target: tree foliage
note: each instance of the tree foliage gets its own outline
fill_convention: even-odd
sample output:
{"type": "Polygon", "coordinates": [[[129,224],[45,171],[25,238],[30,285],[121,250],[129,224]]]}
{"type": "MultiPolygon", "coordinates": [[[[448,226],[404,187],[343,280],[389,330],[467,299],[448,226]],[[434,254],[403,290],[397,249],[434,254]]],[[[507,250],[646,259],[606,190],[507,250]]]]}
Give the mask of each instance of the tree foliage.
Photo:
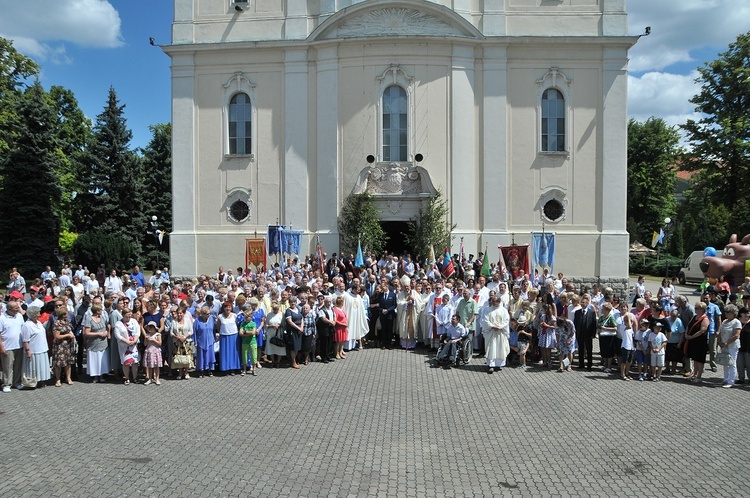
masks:
{"type": "Polygon", "coordinates": [[[408,232],[404,234],[406,243],[411,253],[417,261],[421,261],[428,256],[430,245],[434,247],[437,255],[441,254],[444,248],[451,246],[451,232],[457,226],[450,224],[448,220],[449,210],[446,200],[442,197],[442,192],[438,191],[435,196],[431,197],[426,209],[420,209],[418,216],[408,222],[408,232]]]}
{"type": "Polygon", "coordinates": [[[14,102],[18,100],[23,92],[25,80],[38,74],[39,66],[32,60],[17,51],[10,40],[0,37],[0,155],[4,155],[7,151],[10,143],[18,130],[15,124],[18,117],[14,110],[14,102]]]}
{"type": "Polygon", "coordinates": [[[641,242],[650,241],[652,233],[659,230],[665,217],[674,215],[676,205],[674,196],[676,176],[675,164],[681,152],[679,145],[679,133],[675,128],[668,126],[663,119],[652,117],[642,123],[632,119],[628,122],[628,168],[627,173],[628,181],[627,204],[628,228],[632,240],[637,240],[641,242]]]}
{"type": "Polygon", "coordinates": [[[57,181],[56,172],[60,158],[57,151],[58,147],[53,125],[54,112],[40,83],[36,81],[15,103],[12,110],[19,117],[15,122],[13,134],[15,138],[8,151],[0,160],[0,172],[2,179],[0,186],[0,248],[0,267],[4,270],[14,267],[27,274],[38,275],[46,264],[57,264],[54,252],[58,245],[59,221],[54,212],[54,206],[59,201],[61,189],[57,181]]]}
{"type": "Polygon", "coordinates": [[[166,234],[171,233],[172,229],[172,192],[171,123],[153,125],[149,127],[152,133],[152,139],[143,151],[144,195],[144,212],[149,218],[154,215],[158,217],[157,223],[159,229],[166,233],[161,245],[155,235],[147,237],[144,242],[145,259],[152,268],[157,259],[163,264],[169,264],[169,238],[166,234]]]}
{"type": "Polygon", "coordinates": [[[387,237],[380,223],[378,210],[373,201],[372,196],[366,193],[358,194],[351,193],[344,201],[338,222],[340,237],[340,253],[356,253],[358,242],[362,243],[363,249],[374,254],[380,254],[387,240],[387,237]]]}
{"type": "Polygon", "coordinates": [[[750,196],[750,184],[746,181],[750,174],[750,32],[738,36],[735,42],[730,44],[728,50],[720,54],[719,58],[698,68],[699,76],[695,81],[701,85],[701,91],[689,101],[696,105],[695,110],[703,116],[698,121],[689,119],[683,128],[692,147],[692,154],[695,160],[685,166],[689,168],[702,170],[701,181],[712,187],[707,190],[709,202],[721,204],[732,210],[739,199],[750,196]]]}
{"type": "Polygon", "coordinates": [[[124,115],[124,106],[119,103],[114,88],[110,88],[107,104],[102,113],[98,115],[93,131],[93,135],[83,158],[79,172],[82,190],[78,195],[78,202],[85,207],[80,216],[81,231],[97,231],[122,237],[132,245],[136,255],[140,255],[143,239],[146,234],[146,216],[142,207],[143,198],[141,160],[130,148],[132,133],[127,127],[124,115]]]}
{"type": "Polygon", "coordinates": [[[91,231],[80,235],[73,244],[72,248],[74,261],[94,269],[103,262],[107,268],[130,268],[136,261],[135,249],[131,242],[120,236],[99,231],[91,231]]]}

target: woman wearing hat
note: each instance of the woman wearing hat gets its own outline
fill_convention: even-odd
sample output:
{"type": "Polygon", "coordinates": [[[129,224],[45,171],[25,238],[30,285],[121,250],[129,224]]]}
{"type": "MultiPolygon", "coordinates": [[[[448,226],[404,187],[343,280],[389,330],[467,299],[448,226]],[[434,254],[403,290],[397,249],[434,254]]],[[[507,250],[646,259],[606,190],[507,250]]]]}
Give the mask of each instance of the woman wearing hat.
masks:
{"type": "Polygon", "coordinates": [[[238,343],[239,339],[238,330],[235,313],[232,312],[233,306],[232,301],[226,300],[222,305],[222,313],[218,318],[215,325],[217,338],[220,344],[219,349],[219,367],[221,372],[229,372],[229,375],[234,375],[236,371],[240,371],[240,364],[238,343]]]}

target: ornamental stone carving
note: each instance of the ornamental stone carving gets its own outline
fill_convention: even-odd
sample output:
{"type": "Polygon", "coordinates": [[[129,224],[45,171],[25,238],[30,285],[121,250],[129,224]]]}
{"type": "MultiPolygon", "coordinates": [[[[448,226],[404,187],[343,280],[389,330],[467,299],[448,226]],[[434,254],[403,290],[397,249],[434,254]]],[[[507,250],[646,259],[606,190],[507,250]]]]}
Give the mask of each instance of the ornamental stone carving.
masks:
{"type": "Polygon", "coordinates": [[[325,34],[324,39],[354,37],[393,36],[431,36],[464,37],[469,36],[464,31],[430,14],[413,9],[403,8],[384,8],[370,11],[346,20],[325,34]]]}
{"type": "Polygon", "coordinates": [[[426,194],[434,195],[436,191],[427,172],[424,168],[417,166],[404,165],[399,163],[382,163],[377,165],[364,168],[360,173],[356,184],[353,190],[354,194],[365,193],[373,195],[395,195],[426,194]]]}

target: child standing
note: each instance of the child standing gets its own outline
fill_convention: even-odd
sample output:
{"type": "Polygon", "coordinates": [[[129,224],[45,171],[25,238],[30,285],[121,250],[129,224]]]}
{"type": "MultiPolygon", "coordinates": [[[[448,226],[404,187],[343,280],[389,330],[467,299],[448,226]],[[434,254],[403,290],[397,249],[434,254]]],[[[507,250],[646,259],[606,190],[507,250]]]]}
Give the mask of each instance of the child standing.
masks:
{"type": "Polygon", "coordinates": [[[156,322],[149,322],[145,328],[145,343],[144,362],[146,369],[146,375],[147,379],[145,385],[151,384],[152,380],[156,385],[160,385],[160,372],[162,364],[162,358],[161,347],[162,341],[161,334],[157,331],[156,322]]]}
{"type": "Polygon", "coordinates": [[[644,381],[648,362],[648,340],[650,332],[649,325],[649,320],[644,318],[640,322],[638,331],[635,333],[636,349],[636,357],[637,369],[639,377],[638,381],[644,381]]]}
{"type": "Polygon", "coordinates": [[[247,365],[251,364],[251,374],[256,377],[256,366],[258,361],[257,352],[257,338],[258,332],[255,321],[252,318],[252,312],[249,310],[245,311],[246,319],[242,325],[239,332],[241,339],[241,376],[246,375],[247,365]]]}
{"type": "Polygon", "coordinates": [[[631,381],[632,379],[629,374],[636,348],[634,338],[634,332],[631,325],[630,327],[626,326],[621,332],[621,336],[622,342],[620,352],[620,366],[621,378],[627,381],[631,381]]]}
{"type": "Polygon", "coordinates": [[[653,330],[649,335],[648,341],[651,354],[651,374],[654,382],[660,381],[661,374],[665,363],[665,350],[667,342],[667,336],[663,333],[664,325],[663,320],[657,320],[653,326],[653,330]]]}

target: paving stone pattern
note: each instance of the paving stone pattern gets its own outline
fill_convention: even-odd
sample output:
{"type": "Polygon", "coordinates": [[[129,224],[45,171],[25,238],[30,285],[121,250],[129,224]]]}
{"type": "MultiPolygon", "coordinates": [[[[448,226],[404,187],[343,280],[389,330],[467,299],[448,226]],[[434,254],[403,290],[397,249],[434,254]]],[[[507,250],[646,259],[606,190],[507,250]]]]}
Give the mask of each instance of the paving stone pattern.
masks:
{"type": "Polygon", "coordinates": [[[0,496],[292,496],[420,496],[743,496],[747,491],[744,477],[750,469],[746,456],[750,445],[749,389],[745,388],[721,389],[721,373],[708,372],[706,382],[697,386],[672,376],[660,382],[625,382],[600,371],[561,373],[537,367],[527,369],[509,368],[488,376],[480,358],[451,371],[430,367],[431,357],[424,352],[363,350],[329,365],[313,364],[300,369],[262,369],[258,375],[163,381],[161,386],[77,383],[73,386],[0,394],[0,496]]]}

